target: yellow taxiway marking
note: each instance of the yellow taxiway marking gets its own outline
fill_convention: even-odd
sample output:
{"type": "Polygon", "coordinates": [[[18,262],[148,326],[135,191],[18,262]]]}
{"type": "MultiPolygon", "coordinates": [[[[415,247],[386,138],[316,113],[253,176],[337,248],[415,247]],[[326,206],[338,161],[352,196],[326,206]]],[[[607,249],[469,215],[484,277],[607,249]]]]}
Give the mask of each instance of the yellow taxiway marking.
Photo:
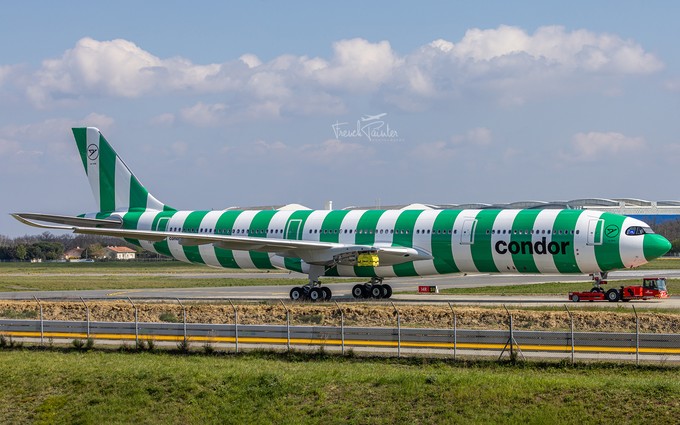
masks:
{"type": "MultiPolygon", "coordinates": [[[[140,335],[138,338],[135,334],[99,334],[91,333],[89,338],[112,340],[133,340],[137,338],[141,340],[170,341],[178,342],[185,340],[183,335],[174,336],[166,335],[140,335]]],[[[636,351],[635,347],[576,346],[573,351],[583,352],[622,353],[634,354],[636,351]]],[[[514,347],[527,351],[538,351],[571,352],[571,345],[549,345],[527,344],[521,345],[515,344],[514,347]]],[[[256,337],[238,337],[238,343],[265,344],[285,344],[289,342],[288,338],[256,337]]],[[[335,339],[323,339],[291,338],[290,343],[300,345],[342,345],[342,341],[335,339]]],[[[344,346],[368,346],[391,347],[395,348],[399,346],[398,341],[369,341],[345,340],[344,346]]],[[[408,348],[427,348],[454,349],[454,343],[401,342],[401,347],[408,348]]],[[[457,343],[455,349],[499,349],[507,348],[506,344],[484,343],[457,343]]],[[[222,337],[188,336],[187,339],[194,342],[235,343],[236,339],[232,337],[222,337]]],[[[662,354],[680,354],[680,348],[644,347],[639,347],[639,353],[662,354]]],[[[53,332],[45,332],[42,336],[46,338],[87,338],[87,333],[53,332]]],[[[17,332],[3,332],[3,335],[18,337],[42,337],[40,332],[17,332]]]]}

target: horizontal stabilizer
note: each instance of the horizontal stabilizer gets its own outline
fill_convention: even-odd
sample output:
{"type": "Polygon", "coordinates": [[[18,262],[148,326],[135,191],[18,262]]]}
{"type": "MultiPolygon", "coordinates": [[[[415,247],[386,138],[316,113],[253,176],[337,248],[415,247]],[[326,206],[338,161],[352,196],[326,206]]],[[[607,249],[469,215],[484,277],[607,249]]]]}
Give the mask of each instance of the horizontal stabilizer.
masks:
{"type": "Polygon", "coordinates": [[[75,227],[113,228],[118,229],[122,227],[122,219],[100,219],[77,217],[71,216],[55,215],[35,213],[13,213],[12,216],[18,220],[28,225],[36,227],[58,229],[71,230],[75,227]],[[49,224],[41,224],[43,223],[51,223],[49,224]],[[57,225],[64,225],[62,226],[54,226],[57,225]]]}

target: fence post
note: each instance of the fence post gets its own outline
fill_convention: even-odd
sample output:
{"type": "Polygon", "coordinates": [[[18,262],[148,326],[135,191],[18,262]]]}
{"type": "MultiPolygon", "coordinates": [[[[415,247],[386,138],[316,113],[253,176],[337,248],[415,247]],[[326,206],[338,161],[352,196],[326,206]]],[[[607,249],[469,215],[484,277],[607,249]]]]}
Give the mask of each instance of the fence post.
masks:
{"type": "Polygon", "coordinates": [[[176,299],[177,301],[180,305],[183,311],[183,336],[184,348],[187,349],[187,320],[186,309],[182,302],[177,297],[176,299]]]}
{"type": "Polygon", "coordinates": [[[568,314],[570,319],[570,330],[571,352],[571,361],[572,365],[574,364],[575,360],[575,348],[574,333],[574,329],[573,316],[565,303],[564,307],[568,314]]]}
{"type": "Polygon", "coordinates": [[[341,317],[341,339],[342,355],[346,354],[345,353],[345,344],[344,323],[344,312],[339,305],[337,301],[335,301],[337,307],[340,313],[341,317]]]}
{"type": "Polygon", "coordinates": [[[397,320],[398,340],[398,358],[402,357],[401,356],[401,332],[400,313],[392,301],[391,304],[395,311],[397,315],[397,320]]]}
{"type": "Polygon", "coordinates": [[[453,314],[453,359],[456,360],[457,352],[457,315],[453,308],[451,302],[447,302],[453,314]]]}
{"type": "Polygon", "coordinates": [[[90,314],[88,305],[87,305],[82,297],[80,297],[81,302],[83,303],[86,309],[86,313],[87,331],[87,337],[89,340],[90,336],[90,314]]]}
{"type": "Polygon", "coordinates": [[[290,314],[289,310],[286,306],[282,300],[280,301],[286,312],[286,319],[287,327],[286,325],[287,331],[287,349],[289,353],[291,348],[290,325],[290,314]]]}
{"type": "Polygon", "coordinates": [[[34,297],[39,306],[40,314],[40,343],[42,347],[44,344],[44,326],[43,309],[42,305],[39,299],[35,296],[34,297]]]}
{"type": "Polygon", "coordinates": [[[137,307],[134,303],[130,298],[131,297],[127,297],[128,301],[130,302],[133,307],[134,311],[135,329],[135,343],[136,341],[135,347],[139,349],[139,341],[138,320],[138,311],[137,307]]]}
{"type": "Polygon", "coordinates": [[[639,318],[636,309],[634,305],[632,305],[633,310],[635,315],[636,329],[636,365],[639,366],[639,318]]]}
{"type": "Polygon", "coordinates": [[[235,334],[235,350],[237,354],[239,352],[238,333],[238,313],[237,309],[230,299],[229,301],[234,311],[235,334]]]}

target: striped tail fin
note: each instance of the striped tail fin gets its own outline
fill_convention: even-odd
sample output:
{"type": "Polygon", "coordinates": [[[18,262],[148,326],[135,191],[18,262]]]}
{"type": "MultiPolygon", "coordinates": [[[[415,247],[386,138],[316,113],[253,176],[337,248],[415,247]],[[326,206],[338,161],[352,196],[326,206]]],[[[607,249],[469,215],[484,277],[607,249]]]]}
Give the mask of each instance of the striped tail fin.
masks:
{"type": "Polygon", "coordinates": [[[160,211],[172,209],[155,198],[139,181],[106,140],[99,130],[93,127],[72,129],[84,167],[100,212],[156,210],[160,211]]]}

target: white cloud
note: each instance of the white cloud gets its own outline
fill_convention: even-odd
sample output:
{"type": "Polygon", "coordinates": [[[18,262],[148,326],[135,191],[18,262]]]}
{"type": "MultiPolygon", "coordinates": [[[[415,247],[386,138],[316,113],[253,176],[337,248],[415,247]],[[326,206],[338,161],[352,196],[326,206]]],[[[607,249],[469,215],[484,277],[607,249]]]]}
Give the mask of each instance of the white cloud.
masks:
{"type": "Polygon", "coordinates": [[[156,116],[151,119],[151,123],[155,125],[166,126],[173,125],[175,122],[175,115],[171,113],[164,113],[156,116]]]}
{"type": "Polygon", "coordinates": [[[334,56],[331,62],[322,67],[319,61],[318,68],[315,73],[319,81],[324,85],[352,90],[376,89],[390,78],[393,70],[403,62],[392,50],[389,41],[383,41],[376,43],[371,43],[365,39],[356,38],[354,39],[337,41],[333,46],[334,56]]]}
{"type": "Polygon", "coordinates": [[[622,154],[638,152],[646,146],[645,140],[641,137],[628,137],[620,133],[612,132],[591,132],[587,133],[579,133],[573,136],[572,145],[575,155],[574,159],[591,161],[598,160],[604,160],[610,157],[622,154]]]}
{"type": "MultiPolygon", "coordinates": [[[[569,31],[559,26],[540,27],[532,34],[518,27],[500,26],[494,29],[469,29],[458,42],[437,39],[407,54],[397,54],[387,40],[373,42],[360,38],[336,41],[330,58],[299,56],[283,54],[265,63],[249,52],[220,64],[195,64],[181,57],[161,58],[127,40],[99,41],[85,37],[59,57],[43,61],[42,66],[22,82],[28,97],[36,106],[46,107],[55,102],[68,104],[92,97],[133,98],[179,92],[194,94],[222,94],[227,98],[216,103],[246,105],[276,118],[291,103],[303,104],[307,99],[333,98],[339,107],[330,108],[332,112],[343,108],[344,99],[357,93],[378,96],[406,110],[427,107],[427,99],[456,98],[462,95],[489,95],[506,105],[522,104],[529,98],[549,95],[557,90],[592,89],[591,79],[603,76],[647,74],[661,70],[663,63],[632,40],[625,40],[615,35],[582,30],[569,31]]],[[[299,108],[297,113],[314,114],[329,113],[329,108],[299,108]]],[[[0,69],[0,85],[10,72],[6,66],[0,69]]],[[[602,91],[616,92],[616,81],[612,80],[602,91]]],[[[204,126],[205,120],[192,119],[204,126]]]]}
{"type": "Polygon", "coordinates": [[[180,115],[183,120],[188,123],[198,127],[211,127],[216,126],[227,120],[227,105],[221,103],[213,104],[207,104],[200,102],[191,107],[185,108],[180,111],[180,115]]]}
{"type": "Polygon", "coordinates": [[[480,146],[486,146],[491,144],[492,140],[492,135],[491,130],[483,127],[478,127],[467,131],[464,135],[457,135],[453,136],[451,140],[455,144],[468,144],[480,146]]]}

